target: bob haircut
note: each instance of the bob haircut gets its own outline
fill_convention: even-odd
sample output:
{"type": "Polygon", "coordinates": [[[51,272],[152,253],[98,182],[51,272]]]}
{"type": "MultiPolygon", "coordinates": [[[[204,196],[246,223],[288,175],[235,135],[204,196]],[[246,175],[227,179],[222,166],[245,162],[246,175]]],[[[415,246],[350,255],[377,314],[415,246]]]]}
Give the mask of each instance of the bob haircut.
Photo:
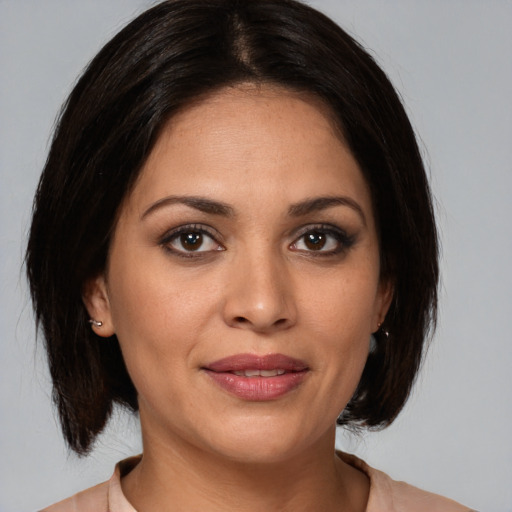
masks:
{"type": "Polygon", "coordinates": [[[295,0],[167,0],[142,13],[109,42],[88,65],[63,107],[35,198],[26,264],[37,324],[43,331],[53,385],[53,392],[66,442],[79,454],[87,453],[109,418],[115,402],[137,412],[137,394],[125,366],[116,336],[106,340],[92,333],[81,295],[85,281],[103,272],[121,203],[131,190],[164,125],[177,112],[209,92],[243,83],[274,85],[318,97],[328,106],[344,140],[356,159],[370,188],[379,234],[382,278],[393,285],[394,293],[390,310],[371,350],[357,390],[337,422],[352,428],[383,428],[392,422],[406,401],[422,359],[424,343],[436,319],[438,271],[438,242],[429,187],[414,133],[397,93],[379,66],[361,46],[325,15],[295,0]]]}

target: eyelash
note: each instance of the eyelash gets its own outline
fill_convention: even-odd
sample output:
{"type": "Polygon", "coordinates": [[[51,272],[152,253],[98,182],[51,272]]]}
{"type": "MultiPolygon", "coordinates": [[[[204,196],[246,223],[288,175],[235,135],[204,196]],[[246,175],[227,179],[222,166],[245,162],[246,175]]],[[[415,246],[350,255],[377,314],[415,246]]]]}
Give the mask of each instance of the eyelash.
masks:
{"type": "MultiPolygon", "coordinates": [[[[319,224],[317,225],[307,225],[300,229],[294,240],[288,247],[295,252],[299,252],[312,257],[327,257],[341,254],[349,249],[355,242],[355,236],[350,236],[343,230],[335,226],[328,224],[319,224]],[[310,250],[298,249],[295,247],[306,235],[314,233],[334,238],[336,244],[336,248],[327,251],[321,250],[310,250]]],[[[222,244],[217,241],[218,235],[214,234],[211,230],[202,225],[194,224],[180,226],[165,234],[159,243],[166,251],[176,256],[189,259],[194,258],[203,257],[214,252],[226,250],[222,244]],[[218,245],[220,248],[212,250],[202,250],[192,251],[182,250],[171,247],[172,243],[184,234],[194,234],[205,235],[218,245]]]]}
{"type": "Polygon", "coordinates": [[[217,241],[218,235],[214,234],[211,230],[202,225],[194,224],[181,226],[165,234],[163,238],[159,242],[162,247],[168,252],[179,257],[186,258],[194,258],[203,257],[208,253],[225,250],[225,248],[217,241]],[[213,251],[191,251],[175,249],[170,246],[170,244],[183,234],[196,234],[205,235],[217,244],[221,248],[213,251]]]}
{"type": "Polygon", "coordinates": [[[343,230],[335,226],[328,224],[318,224],[316,225],[308,225],[299,230],[298,235],[293,243],[288,247],[293,248],[301,240],[304,240],[305,235],[316,233],[334,238],[336,245],[335,249],[327,250],[306,250],[294,248],[295,251],[303,253],[308,256],[317,257],[326,257],[338,255],[344,253],[353,246],[356,240],[355,236],[350,236],[343,230]]]}

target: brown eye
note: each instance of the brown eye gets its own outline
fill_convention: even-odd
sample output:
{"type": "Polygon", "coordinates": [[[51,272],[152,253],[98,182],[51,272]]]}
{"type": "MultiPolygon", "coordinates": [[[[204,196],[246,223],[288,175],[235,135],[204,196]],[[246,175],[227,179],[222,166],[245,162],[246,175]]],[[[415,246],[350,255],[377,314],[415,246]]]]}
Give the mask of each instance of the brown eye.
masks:
{"type": "Polygon", "coordinates": [[[329,225],[315,225],[304,227],[298,237],[290,246],[291,250],[318,256],[327,256],[339,254],[348,249],[355,243],[355,236],[348,236],[345,231],[335,226],[329,225]]]}
{"type": "Polygon", "coordinates": [[[166,235],[159,243],[168,250],[177,255],[181,255],[186,257],[190,257],[196,252],[196,256],[200,256],[201,254],[216,251],[222,251],[226,249],[216,241],[215,237],[208,232],[203,228],[199,226],[183,226],[166,235]]]}
{"type": "Polygon", "coordinates": [[[180,236],[180,241],[183,248],[188,251],[196,251],[202,246],[203,242],[203,234],[195,232],[189,233],[182,233],[180,236]]]}
{"type": "Polygon", "coordinates": [[[306,247],[310,250],[315,251],[323,249],[326,244],[327,238],[326,234],[321,232],[316,231],[312,231],[304,235],[304,242],[306,247]]]}

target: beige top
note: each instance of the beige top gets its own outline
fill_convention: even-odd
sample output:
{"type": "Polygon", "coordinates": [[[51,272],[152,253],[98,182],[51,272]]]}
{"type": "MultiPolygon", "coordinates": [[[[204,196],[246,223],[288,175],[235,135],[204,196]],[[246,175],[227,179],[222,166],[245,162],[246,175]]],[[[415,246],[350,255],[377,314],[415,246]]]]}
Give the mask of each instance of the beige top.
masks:
{"type": "MultiPolygon", "coordinates": [[[[366,463],[354,456],[338,452],[339,456],[347,463],[365,473],[370,478],[370,492],[366,512],[476,512],[451,500],[419,489],[405,483],[392,480],[389,476],[382,472],[369,467],[366,463]]],[[[121,485],[121,478],[132,470],[140,460],[141,456],[127,459],[118,463],[110,480],[88,489],[43,510],[40,512],[137,512],[124,496],[121,485]]]]}

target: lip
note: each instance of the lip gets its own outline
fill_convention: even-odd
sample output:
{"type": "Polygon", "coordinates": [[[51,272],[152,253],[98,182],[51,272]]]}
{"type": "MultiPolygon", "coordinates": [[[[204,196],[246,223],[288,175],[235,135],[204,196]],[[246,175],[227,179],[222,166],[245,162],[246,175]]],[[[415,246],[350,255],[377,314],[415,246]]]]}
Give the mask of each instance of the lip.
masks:
{"type": "Polygon", "coordinates": [[[239,354],[218,360],[202,368],[205,372],[216,384],[229,393],[241,399],[249,401],[263,401],[274,400],[287,394],[298,387],[305,379],[309,371],[308,365],[303,361],[280,354],[257,355],[251,354],[239,354]],[[280,369],[286,372],[272,377],[254,376],[248,377],[232,373],[247,370],[260,370],[267,371],[280,369]]]}

